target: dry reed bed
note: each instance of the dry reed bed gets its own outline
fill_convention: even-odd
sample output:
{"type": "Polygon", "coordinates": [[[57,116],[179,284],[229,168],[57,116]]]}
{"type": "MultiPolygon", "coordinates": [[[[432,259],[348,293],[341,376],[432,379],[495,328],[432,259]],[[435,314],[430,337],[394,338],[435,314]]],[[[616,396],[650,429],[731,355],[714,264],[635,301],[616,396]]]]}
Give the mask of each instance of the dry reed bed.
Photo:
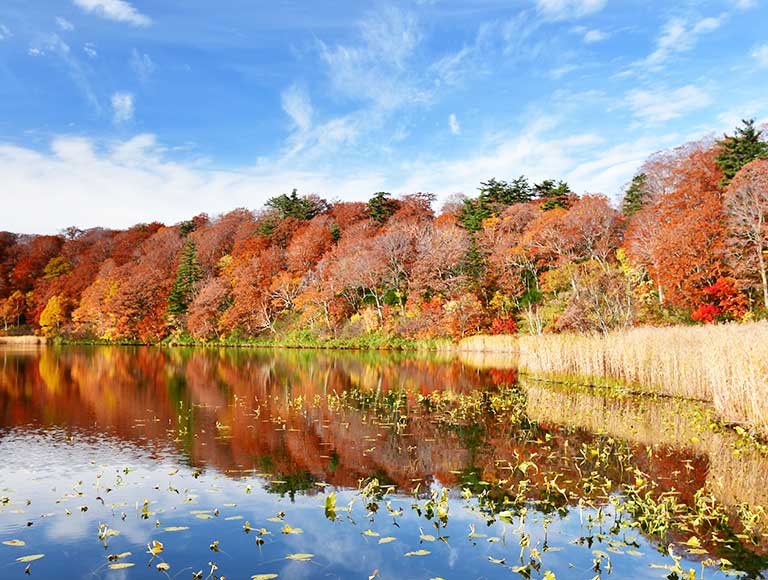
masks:
{"type": "Polygon", "coordinates": [[[722,504],[733,506],[743,502],[753,505],[768,506],[768,489],[765,485],[765,478],[768,471],[768,458],[751,446],[740,445],[738,435],[732,430],[711,431],[704,419],[705,407],[700,403],[678,399],[626,396],[620,396],[600,390],[590,391],[574,388],[562,388],[554,385],[544,386],[525,378],[521,382],[527,393],[527,413],[532,420],[557,424],[602,433],[648,446],[661,445],[679,449],[684,448],[708,458],[707,486],[722,504]]]}
{"type": "Polygon", "coordinates": [[[507,353],[516,353],[518,349],[517,342],[517,337],[512,335],[473,335],[462,339],[454,349],[460,352],[484,352],[507,353]]]}
{"type": "Polygon", "coordinates": [[[519,338],[520,366],[531,373],[578,375],[595,379],[604,378],[617,380],[639,390],[713,402],[717,413],[727,421],[752,425],[763,434],[768,434],[768,322],[693,327],[639,328],[603,335],[557,335],[523,336],[519,338]]]}

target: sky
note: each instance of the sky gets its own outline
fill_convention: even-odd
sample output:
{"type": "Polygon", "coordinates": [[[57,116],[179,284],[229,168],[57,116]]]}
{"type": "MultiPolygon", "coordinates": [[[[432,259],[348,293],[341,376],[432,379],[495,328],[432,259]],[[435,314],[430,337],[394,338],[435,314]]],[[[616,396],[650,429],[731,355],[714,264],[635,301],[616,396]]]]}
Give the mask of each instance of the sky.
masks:
{"type": "Polygon", "coordinates": [[[768,2],[761,0],[417,0],[390,2],[270,0],[1,0],[0,11],[0,230],[52,234],[66,227],[124,227],[143,222],[176,223],[202,212],[214,215],[240,207],[259,209],[268,198],[296,189],[332,200],[367,200],[375,191],[436,193],[439,202],[456,193],[474,196],[481,181],[527,176],[533,181],[564,178],[578,194],[601,193],[618,202],[623,188],[649,154],[684,142],[732,131],[742,118],[768,119],[768,2]]]}

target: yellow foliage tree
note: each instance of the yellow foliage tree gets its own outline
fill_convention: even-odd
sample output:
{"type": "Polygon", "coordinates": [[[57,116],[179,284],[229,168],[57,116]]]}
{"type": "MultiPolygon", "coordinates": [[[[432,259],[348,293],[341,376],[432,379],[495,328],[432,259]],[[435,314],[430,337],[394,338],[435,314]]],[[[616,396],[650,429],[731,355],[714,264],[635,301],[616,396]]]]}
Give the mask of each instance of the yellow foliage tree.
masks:
{"type": "Polygon", "coordinates": [[[60,329],[65,320],[66,312],[66,298],[58,293],[50,298],[40,316],[39,322],[42,331],[45,336],[56,336],[60,333],[60,329]]]}

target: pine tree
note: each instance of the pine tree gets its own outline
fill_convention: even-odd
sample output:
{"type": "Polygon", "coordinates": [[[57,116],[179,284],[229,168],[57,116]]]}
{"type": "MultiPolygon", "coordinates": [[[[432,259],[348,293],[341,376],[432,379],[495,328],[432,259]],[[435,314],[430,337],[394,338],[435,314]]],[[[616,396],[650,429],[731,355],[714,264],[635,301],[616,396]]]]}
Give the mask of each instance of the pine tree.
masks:
{"type": "Polygon", "coordinates": [[[622,212],[626,217],[630,217],[640,211],[650,201],[650,191],[648,190],[647,177],[646,173],[639,173],[633,177],[631,182],[626,190],[622,204],[622,212]]]}
{"type": "Polygon", "coordinates": [[[556,208],[568,209],[571,204],[573,195],[568,184],[563,181],[556,182],[549,179],[533,186],[533,194],[539,199],[543,200],[541,208],[546,211],[556,208]]]}
{"type": "Polygon", "coordinates": [[[376,192],[367,204],[367,210],[369,218],[381,226],[397,211],[399,204],[396,200],[390,199],[391,194],[387,192],[376,192]]]}
{"type": "Polygon", "coordinates": [[[184,247],[177,270],[175,282],[168,298],[167,311],[170,316],[177,317],[185,314],[194,296],[195,287],[196,283],[202,279],[203,275],[197,256],[196,246],[193,240],[190,239],[184,247]]]}
{"type": "Polygon", "coordinates": [[[731,180],[744,165],[758,158],[768,158],[768,143],[761,140],[762,132],[754,127],[754,119],[742,120],[743,126],[736,129],[736,133],[732,136],[724,135],[724,139],[718,142],[720,151],[715,161],[723,172],[723,177],[720,183],[721,187],[726,187],[731,180]]]}

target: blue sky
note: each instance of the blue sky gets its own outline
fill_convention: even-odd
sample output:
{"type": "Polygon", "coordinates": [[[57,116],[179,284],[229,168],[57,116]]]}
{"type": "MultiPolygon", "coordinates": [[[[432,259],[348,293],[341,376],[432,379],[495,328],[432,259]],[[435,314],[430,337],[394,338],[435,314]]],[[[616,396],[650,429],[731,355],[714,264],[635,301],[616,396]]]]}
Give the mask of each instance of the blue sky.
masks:
{"type": "Polygon", "coordinates": [[[492,178],[566,179],[578,193],[603,193],[618,200],[623,185],[650,152],[732,129],[742,116],[768,120],[768,7],[760,0],[693,0],[677,2],[590,0],[419,0],[396,2],[355,2],[224,0],[4,0],[0,6],[0,178],[3,201],[0,230],[51,233],[69,225],[122,227],[155,219],[172,223],[204,211],[213,214],[239,207],[259,208],[267,198],[296,188],[334,200],[364,200],[378,190],[405,193],[430,190],[441,199],[459,191],[473,196],[480,181],[492,178]]]}

